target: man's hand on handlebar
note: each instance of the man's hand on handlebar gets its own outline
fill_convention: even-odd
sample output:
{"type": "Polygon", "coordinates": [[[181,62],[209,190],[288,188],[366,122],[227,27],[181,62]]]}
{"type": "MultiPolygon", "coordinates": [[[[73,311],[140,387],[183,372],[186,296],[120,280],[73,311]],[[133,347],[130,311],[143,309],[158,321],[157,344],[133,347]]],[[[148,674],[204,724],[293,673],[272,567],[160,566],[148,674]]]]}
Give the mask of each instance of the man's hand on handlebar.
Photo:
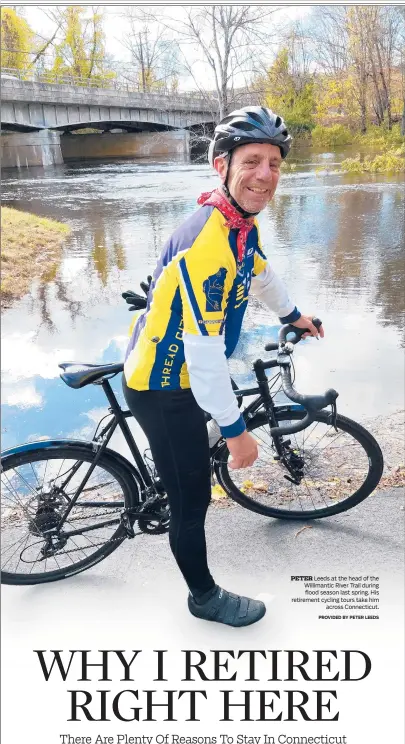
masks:
{"type": "Polygon", "coordinates": [[[296,321],[289,324],[293,326],[302,329],[308,329],[308,333],[303,334],[302,338],[306,338],[307,336],[324,337],[324,332],[322,324],[318,330],[312,321],[314,316],[312,315],[308,316],[304,315],[300,315],[302,316],[296,321]]]}

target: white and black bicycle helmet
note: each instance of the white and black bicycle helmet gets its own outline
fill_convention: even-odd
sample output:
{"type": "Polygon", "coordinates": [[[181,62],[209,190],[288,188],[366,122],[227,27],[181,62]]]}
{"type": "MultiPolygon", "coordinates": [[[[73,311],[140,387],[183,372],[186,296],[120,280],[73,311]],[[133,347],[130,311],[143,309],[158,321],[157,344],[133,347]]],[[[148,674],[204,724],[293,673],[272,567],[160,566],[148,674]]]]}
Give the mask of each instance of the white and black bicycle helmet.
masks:
{"type": "Polygon", "coordinates": [[[214,158],[221,154],[228,153],[242,145],[256,143],[269,143],[279,147],[283,160],[287,155],[291,146],[292,138],[287,129],[284,120],[267,108],[256,106],[247,106],[232,112],[217,125],[214,131],[214,138],[210,144],[208,156],[209,164],[213,165],[214,158]]]}

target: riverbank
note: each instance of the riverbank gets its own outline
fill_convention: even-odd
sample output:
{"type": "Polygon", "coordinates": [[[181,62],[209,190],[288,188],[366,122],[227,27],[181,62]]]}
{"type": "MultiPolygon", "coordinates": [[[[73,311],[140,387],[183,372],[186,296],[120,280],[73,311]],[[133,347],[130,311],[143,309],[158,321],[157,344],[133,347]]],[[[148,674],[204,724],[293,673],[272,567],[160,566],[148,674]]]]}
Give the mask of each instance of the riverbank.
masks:
{"type": "Polygon", "coordinates": [[[7,207],[1,208],[2,254],[2,277],[1,281],[2,309],[8,308],[14,300],[22,297],[29,289],[31,283],[34,278],[39,278],[45,281],[50,281],[54,275],[59,264],[63,241],[70,232],[70,227],[59,222],[7,207]]]}
{"type": "MultiPolygon", "coordinates": [[[[371,173],[400,173],[405,171],[405,137],[401,134],[400,125],[396,123],[390,131],[382,127],[370,126],[366,133],[354,132],[348,127],[341,124],[335,124],[331,126],[323,126],[317,125],[311,132],[307,132],[303,135],[294,135],[294,145],[316,151],[338,151],[342,148],[352,148],[353,154],[341,162],[338,169],[322,165],[322,171],[327,170],[334,173],[345,172],[354,174],[371,173]]],[[[297,168],[294,159],[294,146],[288,162],[283,164],[285,171],[293,171],[297,168]]]]}

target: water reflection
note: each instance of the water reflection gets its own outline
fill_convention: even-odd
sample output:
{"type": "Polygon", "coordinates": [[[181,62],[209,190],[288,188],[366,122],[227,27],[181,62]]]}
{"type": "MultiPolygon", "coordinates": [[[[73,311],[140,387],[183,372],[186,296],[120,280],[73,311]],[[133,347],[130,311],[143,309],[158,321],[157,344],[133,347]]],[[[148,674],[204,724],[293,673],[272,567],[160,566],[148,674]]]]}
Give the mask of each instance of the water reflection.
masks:
{"type": "MultiPolygon", "coordinates": [[[[98,363],[122,359],[131,317],[120,296],[123,290],[136,287],[153,268],[166,238],[195,208],[198,195],[216,185],[208,166],[192,163],[116,161],[102,164],[62,166],[46,170],[8,175],[3,184],[4,200],[12,206],[70,223],[72,230],[59,268],[34,284],[29,294],[3,314],[3,448],[31,438],[73,435],[87,437],[98,415],[106,409],[100,390],[92,385],[76,392],[69,389],[59,380],[58,362],[71,360],[98,363]]],[[[323,319],[328,332],[325,341],[302,343],[295,358],[300,389],[315,393],[333,385],[341,392],[340,409],[354,417],[369,416],[402,407],[403,354],[401,350],[404,310],[404,191],[401,177],[370,176],[358,178],[315,173],[315,167],[325,159],[325,154],[311,155],[307,152],[297,159],[297,172],[283,174],[275,200],[259,218],[264,248],[277,272],[283,276],[295,301],[305,312],[316,311],[323,319]]],[[[254,300],[249,305],[244,332],[230,367],[239,384],[250,383],[250,362],[263,354],[263,344],[277,334],[276,319],[254,300]]],[[[342,158],[330,153],[327,162],[342,158]]]]}
{"type": "MultiPolygon", "coordinates": [[[[298,282],[300,273],[304,274],[306,266],[311,265],[323,290],[333,293],[331,300],[344,297],[357,302],[366,300],[369,308],[381,308],[381,322],[396,327],[402,340],[405,314],[405,297],[403,286],[405,269],[404,256],[405,217],[403,183],[400,179],[384,179],[355,185],[352,178],[327,176],[318,183],[306,184],[307,195],[296,194],[287,186],[285,193],[269,207],[270,215],[274,215],[276,229],[271,237],[278,239],[292,261],[287,268],[289,281],[298,282]],[[322,272],[315,271],[320,264],[322,272]]],[[[298,187],[301,178],[294,178],[298,187]]]]}

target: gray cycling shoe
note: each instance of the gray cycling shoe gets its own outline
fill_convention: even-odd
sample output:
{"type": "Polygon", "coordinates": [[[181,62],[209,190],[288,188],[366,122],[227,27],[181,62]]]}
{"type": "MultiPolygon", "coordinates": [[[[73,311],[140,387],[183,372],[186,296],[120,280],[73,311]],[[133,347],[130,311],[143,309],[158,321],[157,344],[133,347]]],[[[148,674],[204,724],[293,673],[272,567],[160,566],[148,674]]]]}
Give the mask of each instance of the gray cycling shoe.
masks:
{"type": "Polygon", "coordinates": [[[217,586],[214,594],[203,604],[198,604],[190,593],[188,599],[188,606],[191,613],[195,616],[202,619],[223,623],[235,627],[241,627],[255,623],[263,617],[266,611],[266,607],[263,602],[245,597],[239,596],[229,592],[217,586]]]}

